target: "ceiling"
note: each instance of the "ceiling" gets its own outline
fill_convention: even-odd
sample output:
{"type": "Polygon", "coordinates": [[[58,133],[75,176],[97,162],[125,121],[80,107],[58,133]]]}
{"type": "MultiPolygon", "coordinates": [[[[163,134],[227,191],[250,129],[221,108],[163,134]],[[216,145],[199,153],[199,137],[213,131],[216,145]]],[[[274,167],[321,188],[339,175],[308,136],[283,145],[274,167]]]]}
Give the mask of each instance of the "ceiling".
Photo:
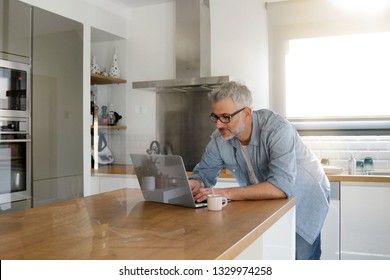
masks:
{"type": "Polygon", "coordinates": [[[130,9],[147,6],[160,4],[165,3],[173,2],[175,0],[83,0],[93,5],[97,6],[108,11],[123,17],[127,17],[130,9]]]}
{"type": "Polygon", "coordinates": [[[164,3],[171,2],[174,0],[104,0],[104,2],[111,2],[125,6],[129,8],[133,8],[151,5],[154,5],[164,3]]]}

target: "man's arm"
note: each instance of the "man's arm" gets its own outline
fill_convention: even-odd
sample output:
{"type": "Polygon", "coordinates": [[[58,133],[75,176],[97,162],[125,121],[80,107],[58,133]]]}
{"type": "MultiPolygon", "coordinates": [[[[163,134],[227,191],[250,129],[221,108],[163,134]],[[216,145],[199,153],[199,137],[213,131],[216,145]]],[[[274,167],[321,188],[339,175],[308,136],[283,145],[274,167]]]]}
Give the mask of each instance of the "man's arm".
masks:
{"type": "MultiPolygon", "coordinates": [[[[285,193],[281,190],[272,184],[268,182],[262,182],[257,184],[251,185],[244,187],[218,188],[214,188],[214,192],[222,195],[226,198],[232,200],[254,200],[277,199],[281,199],[287,197],[285,193]]],[[[207,195],[212,193],[211,188],[206,188],[202,187],[200,182],[198,181],[191,183],[191,179],[189,184],[194,186],[192,188],[195,200],[199,202],[207,200],[207,195]]]]}

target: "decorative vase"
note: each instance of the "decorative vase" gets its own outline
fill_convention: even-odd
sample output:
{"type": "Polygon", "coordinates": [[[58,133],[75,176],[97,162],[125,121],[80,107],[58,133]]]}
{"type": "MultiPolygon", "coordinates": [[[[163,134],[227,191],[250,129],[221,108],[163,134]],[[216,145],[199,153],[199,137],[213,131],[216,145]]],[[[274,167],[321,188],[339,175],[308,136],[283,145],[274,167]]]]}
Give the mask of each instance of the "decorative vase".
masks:
{"type": "Polygon", "coordinates": [[[94,56],[92,56],[91,63],[91,73],[96,74],[100,74],[101,72],[99,65],[97,64],[96,57],[94,56]]]}
{"type": "Polygon", "coordinates": [[[120,77],[120,73],[116,51],[114,51],[113,61],[112,62],[109,73],[110,76],[113,77],[119,78],[120,77]]]}

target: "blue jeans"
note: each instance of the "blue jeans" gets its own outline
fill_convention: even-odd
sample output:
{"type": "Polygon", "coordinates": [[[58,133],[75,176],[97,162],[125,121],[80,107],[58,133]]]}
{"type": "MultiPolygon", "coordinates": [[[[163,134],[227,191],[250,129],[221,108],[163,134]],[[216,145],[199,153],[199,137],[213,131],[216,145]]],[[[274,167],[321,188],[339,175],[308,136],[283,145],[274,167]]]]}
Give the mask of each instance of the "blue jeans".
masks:
{"type": "Polygon", "coordinates": [[[300,235],[296,234],[296,260],[319,260],[321,256],[322,251],[321,250],[321,234],[317,237],[313,244],[308,243],[307,241],[303,239],[300,235]]]}

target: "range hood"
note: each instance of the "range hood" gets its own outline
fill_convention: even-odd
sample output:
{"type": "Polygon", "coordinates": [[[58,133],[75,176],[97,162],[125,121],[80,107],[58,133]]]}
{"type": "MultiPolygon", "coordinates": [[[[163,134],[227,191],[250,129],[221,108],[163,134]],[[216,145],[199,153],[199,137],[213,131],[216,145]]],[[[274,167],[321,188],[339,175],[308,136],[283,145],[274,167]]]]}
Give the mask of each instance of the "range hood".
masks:
{"type": "Polygon", "coordinates": [[[211,76],[210,51],[210,15],[209,0],[176,0],[176,28],[175,43],[176,65],[176,78],[167,80],[138,81],[131,84],[134,89],[156,89],[157,92],[170,91],[208,91],[222,84],[231,80],[231,76],[211,76]]]}

